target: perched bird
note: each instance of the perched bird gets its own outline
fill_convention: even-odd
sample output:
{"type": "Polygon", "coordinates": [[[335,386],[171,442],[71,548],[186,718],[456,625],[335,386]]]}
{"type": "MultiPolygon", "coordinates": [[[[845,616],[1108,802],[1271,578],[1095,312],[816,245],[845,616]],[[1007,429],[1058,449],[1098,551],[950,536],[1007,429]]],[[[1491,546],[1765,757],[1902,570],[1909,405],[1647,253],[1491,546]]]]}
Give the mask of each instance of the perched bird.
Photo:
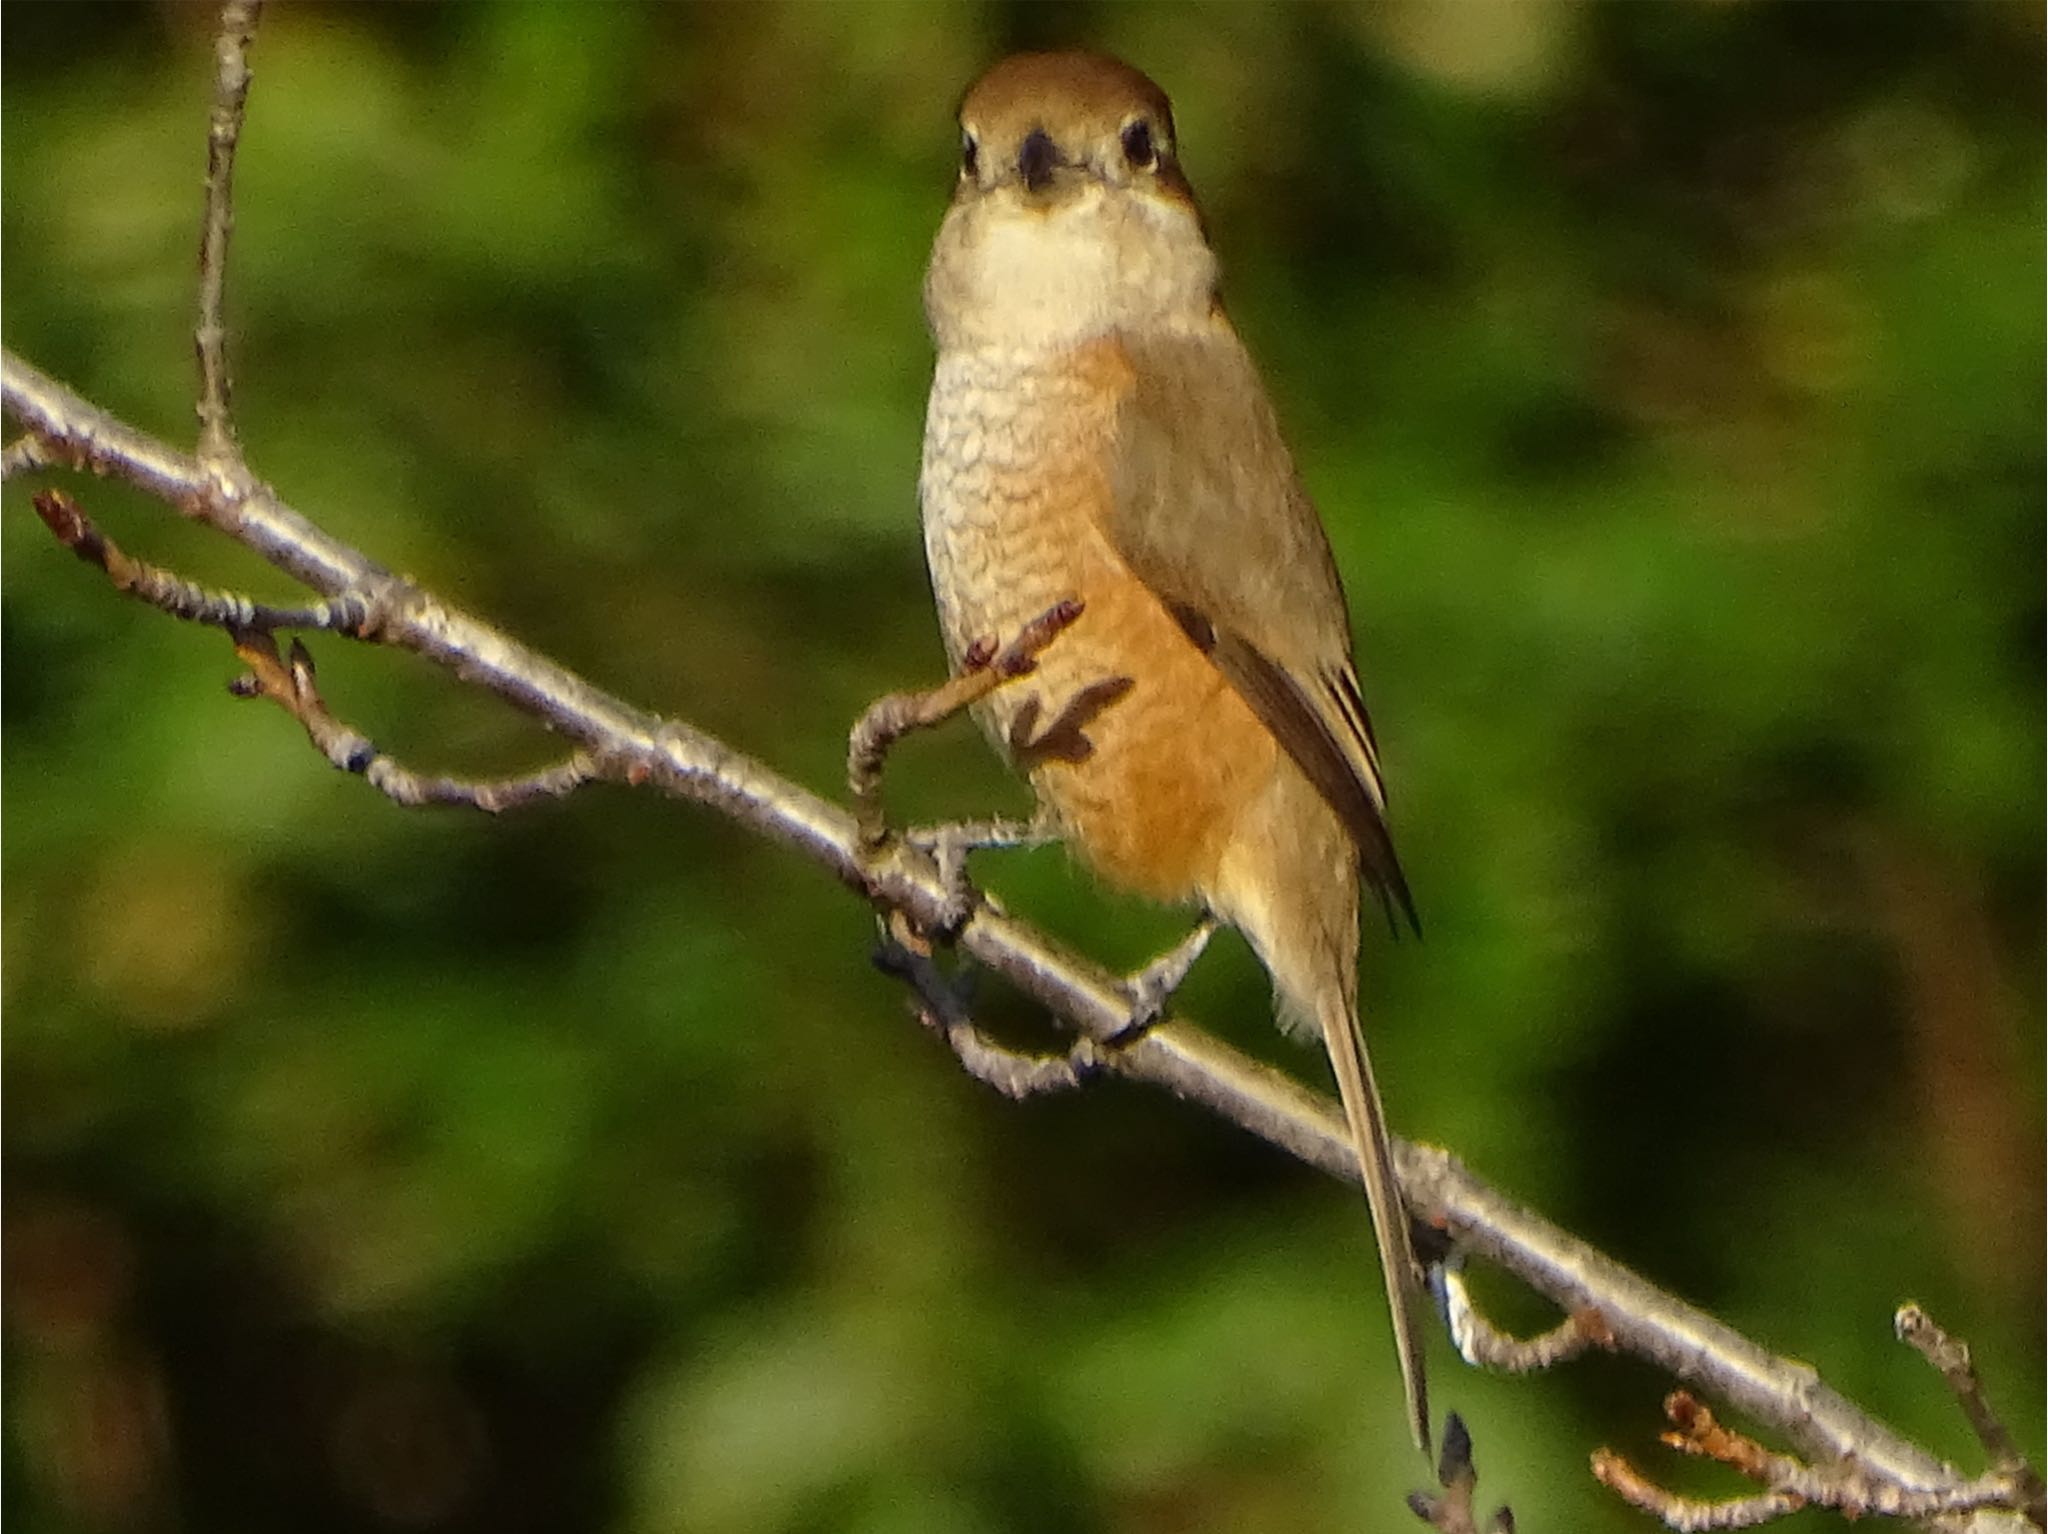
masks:
{"type": "Polygon", "coordinates": [[[1084,610],[1027,678],[996,690],[976,709],[981,724],[1032,784],[1043,812],[1110,884],[1162,900],[1197,903],[1244,934],[1271,975],[1282,1022],[1318,1030],[1334,1067],[1377,1233],[1413,1434],[1428,1443],[1417,1268],[1356,1003],[1359,879],[1413,924],[1413,904],[1388,834],[1379,754],[1357,683],[1346,602],[1323,527],[1301,485],[1258,373],[1218,300],[1218,267],[1180,160],[1169,99],[1147,76],[1108,57],[1066,51],[1015,55],[995,65],[963,98],[958,182],[933,247],[923,296],[936,351],[919,491],[928,559],[946,646],[955,668],[977,638],[1006,637],[1057,602],[1078,598],[1084,610]]]}

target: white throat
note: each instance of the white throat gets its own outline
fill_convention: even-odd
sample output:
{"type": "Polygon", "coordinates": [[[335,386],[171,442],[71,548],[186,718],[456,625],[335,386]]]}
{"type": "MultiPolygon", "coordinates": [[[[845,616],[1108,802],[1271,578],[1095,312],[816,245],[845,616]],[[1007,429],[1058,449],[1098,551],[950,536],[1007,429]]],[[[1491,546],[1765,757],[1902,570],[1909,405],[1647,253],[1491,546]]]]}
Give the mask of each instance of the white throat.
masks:
{"type": "Polygon", "coordinates": [[[1121,329],[1189,329],[1204,323],[1212,308],[1217,272],[1194,213],[1183,204],[1092,184],[1051,208],[1032,207],[1011,187],[956,204],[947,214],[935,244],[925,286],[927,315],[940,353],[960,350],[1057,351],[1121,329]]]}

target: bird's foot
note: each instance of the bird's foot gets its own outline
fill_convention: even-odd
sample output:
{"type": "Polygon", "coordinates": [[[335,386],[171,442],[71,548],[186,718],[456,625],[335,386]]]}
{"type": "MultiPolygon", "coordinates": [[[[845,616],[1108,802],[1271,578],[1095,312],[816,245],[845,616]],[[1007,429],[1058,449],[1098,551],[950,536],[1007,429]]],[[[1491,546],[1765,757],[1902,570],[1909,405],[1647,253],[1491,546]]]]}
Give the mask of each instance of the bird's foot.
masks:
{"type": "Polygon", "coordinates": [[[1057,839],[1057,834],[1042,814],[1027,820],[999,817],[952,822],[909,829],[902,838],[928,855],[948,893],[938,934],[947,941],[956,936],[987,896],[970,880],[967,858],[975,851],[1032,848],[1057,839]]]}
{"type": "Polygon", "coordinates": [[[892,837],[881,799],[883,769],[889,752],[906,734],[935,728],[1003,686],[1036,670],[1039,655],[1082,615],[1084,604],[1074,597],[1058,602],[1022,626],[1006,646],[992,636],[979,637],[957,659],[955,676],[923,692],[890,694],[873,701],[849,730],[847,768],[858,840],[863,856],[874,856],[892,837]]]}
{"type": "Polygon", "coordinates": [[[1163,1018],[1168,1004],[1220,925],[1214,917],[1205,913],[1194,929],[1178,943],[1125,980],[1122,987],[1132,1007],[1128,1019],[1107,1042],[1112,1047],[1124,1047],[1137,1041],[1163,1018]]]}

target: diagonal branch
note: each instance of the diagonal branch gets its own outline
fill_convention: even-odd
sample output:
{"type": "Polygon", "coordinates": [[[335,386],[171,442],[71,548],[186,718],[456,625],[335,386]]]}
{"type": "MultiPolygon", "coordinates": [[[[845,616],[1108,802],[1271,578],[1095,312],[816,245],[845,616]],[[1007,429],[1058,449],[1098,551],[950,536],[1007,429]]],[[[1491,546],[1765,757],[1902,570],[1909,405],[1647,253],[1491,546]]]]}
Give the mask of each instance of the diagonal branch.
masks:
{"type": "MultiPolygon", "coordinates": [[[[0,406],[41,443],[49,461],[125,481],[214,526],[325,597],[362,603],[362,636],[413,651],[534,716],[606,764],[607,773],[710,808],[807,858],[875,903],[928,930],[944,930],[956,894],[929,859],[899,844],[870,855],[851,815],[687,723],[640,710],[378,564],[308,520],[258,481],[243,489],[221,485],[195,460],[92,405],[10,352],[0,351],[0,406]]],[[[1639,1356],[1779,1432],[1812,1459],[1850,1456],[1903,1490],[1949,1493],[1970,1483],[1956,1470],[1872,1418],[1821,1381],[1813,1367],[1775,1355],[1483,1184],[1446,1151],[1396,1141],[1394,1157],[1407,1201],[1467,1254],[1499,1265],[1569,1313],[1596,1311],[1617,1348],[1639,1356]]],[[[1185,1023],[1169,1020],[1126,1047],[1102,1051],[1106,1068],[1202,1106],[1334,1177],[1356,1178],[1347,1132],[1333,1101],[1185,1023]]],[[[1129,1004],[1113,976],[1000,909],[983,903],[960,926],[960,949],[1034,998],[1066,1026],[1100,1043],[1115,1044],[1128,1022],[1129,1004]]]]}

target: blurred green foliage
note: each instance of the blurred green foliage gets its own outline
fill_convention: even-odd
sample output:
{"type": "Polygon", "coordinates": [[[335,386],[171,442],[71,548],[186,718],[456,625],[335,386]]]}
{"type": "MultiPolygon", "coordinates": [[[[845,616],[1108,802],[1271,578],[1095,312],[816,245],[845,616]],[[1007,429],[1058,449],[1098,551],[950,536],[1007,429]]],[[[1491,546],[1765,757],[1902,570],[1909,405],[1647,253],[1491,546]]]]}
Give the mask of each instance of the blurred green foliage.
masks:
{"type": "MultiPolygon", "coordinates": [[[[938,673],[913,493],[927,361],[918,278],[951,178],[956,93],[1009,46],[1081,42],[1123,53],[1173,90],[1237,317],[1264,364],[1345,569],[1427,942],[1368,941],[1367,1011],[1396,1121],[1964,1462],[1976,1454],[1943,1390],[1887,1333],[1891,1306],[1912,1295],[1969,1339],[2027,1444],[2042,1430],[2043,532],[2042,14],[2039,5],[1475,4],[1372,7],[279,5],[258,39],[231,287],[241,429],[258,470],[325,526],[637,701],[681,714],[827,793],[863,701],[938,673]]],[[[1179,1530],[1407,1528],[1399,1493],[1427,1480],[1406,1446],[1364,1214],[1347,1194],[1192,1110],[1114,1085],[1019,1108],[967,1083],[867,964],[868,914],[807,867],[688,807],[611,789],[502,819],[403,812],[323,766],[276,711],[227,699],[227,645],[117,598],[49,541],[12,485],[5,516],[6,1513],[37,1529],[1179,1530]]],[[[130,420],[177,439],[192,430],[188,326],[210,58],[204,6],[7,6],[4,17],[5,341],[130,420]]],[[[1615,1361],[1528,1383],[1481,1378],[1438,1355],[1437,1398],[1473,1423],[1485,1493],[1537,1530],[1642,1528],[1587,1479],[1587,1449],[1608,1441],[1693,1490],[1735,1490],[1649,1446],[1662,1380],[1615,1361]]],[[[543,761],[536,730],[412,661],[316,642],[330,700],[416,764],[479,771],[543,761]]],[[[1110,960],[1134,961],[1177,927],[1093,888],[1054,851],[986,864],[1007,900],[1110,960]]],[[[117,486],[81,486],[90,510],[134,551],[271,595],[279,579],[117,486]]],[[[907,753],[891,794],[920,819],[1023,802],[965,728],[907,753]]],[[[1260,1052],[1319,1070],[1270,1036],[1258,967],[1232,941],[1190,982],[1189,1009],[1260,1052]]],[[[988,986],[990,1013],[1030,1032],[1029,1011],[988,986]]]]}

